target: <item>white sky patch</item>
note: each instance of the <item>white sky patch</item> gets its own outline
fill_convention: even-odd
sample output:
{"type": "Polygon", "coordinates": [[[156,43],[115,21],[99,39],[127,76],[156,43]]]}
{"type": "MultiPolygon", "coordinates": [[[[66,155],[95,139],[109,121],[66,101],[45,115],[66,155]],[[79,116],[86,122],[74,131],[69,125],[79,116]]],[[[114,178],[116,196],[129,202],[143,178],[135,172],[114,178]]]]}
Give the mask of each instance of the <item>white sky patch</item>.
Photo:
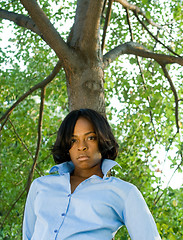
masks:
{"type": "MultiPolygon", "coordinates": [[[[162,187],[165,188],[168,186],[169,186],[175,189],[175,188],[179,188],[182,186],[183,182],[183,174],[178,172],[178,169],[175,173],[177,166],[171,168],[172,163],[168,158],[168,156],[171,156],[173,158],[176,154],[177,149],[175,146],[167,152],[166,152],[164,147],[159,145],[156,145],[154,150],[152,151],[152,155],[158,156],[157,157],[158,163],[156,162],[157,167],[155,173],[156,176],[161,177],[162,187]]],[[[178,162],[180,162],[179,160],[178,162]]]]}

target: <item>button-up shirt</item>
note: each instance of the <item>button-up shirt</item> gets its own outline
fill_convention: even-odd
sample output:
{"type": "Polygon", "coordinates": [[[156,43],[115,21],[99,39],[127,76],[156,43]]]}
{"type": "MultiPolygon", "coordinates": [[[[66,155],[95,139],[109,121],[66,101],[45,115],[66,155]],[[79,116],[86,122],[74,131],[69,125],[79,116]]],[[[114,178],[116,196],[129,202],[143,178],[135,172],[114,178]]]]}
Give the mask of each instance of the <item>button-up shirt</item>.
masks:
{"type": "Polygon", "coordinates": [[[74,166],[72,162],[67,162],[54,166],[49,172],[57,172],[57,174],[52,174],[35,179],[32,184],[27,198],[24,215],[23,230],[23,240],[107,240],[111,240],[115,233],[122,225],[126,225],[130,236],[132,240],[161,240],[153,218],[139,190],[133,185],[115,177],[107,177],[107,173],[116,163],[114,160],[104,159],[101,168],[104,175],[103,178],[94,175],[79,184],[73,193],[71,193],[70,178],[70,173],[74,171],[74,166]]]}

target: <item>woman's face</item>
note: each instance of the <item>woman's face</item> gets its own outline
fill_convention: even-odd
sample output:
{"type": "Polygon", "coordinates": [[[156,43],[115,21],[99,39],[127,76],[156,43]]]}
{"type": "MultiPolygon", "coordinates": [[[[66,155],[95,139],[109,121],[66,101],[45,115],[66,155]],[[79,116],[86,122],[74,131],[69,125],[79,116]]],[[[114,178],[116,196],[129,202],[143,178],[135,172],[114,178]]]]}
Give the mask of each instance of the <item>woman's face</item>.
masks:
{"type": "Polygon", "coordinates": [[[80,117],[77,121],[73,132],[72,139],[72,143],[71,147],[69,151],[70,157],[72,161],[75,166],[75,168],[85,170],[83,169],[90,171],[95,169],[99,169],[101,164],[101,159],[102,157],[98,147],[98,142],[97,137],[92,124],[90,121],[82,117],[80,117]]]}

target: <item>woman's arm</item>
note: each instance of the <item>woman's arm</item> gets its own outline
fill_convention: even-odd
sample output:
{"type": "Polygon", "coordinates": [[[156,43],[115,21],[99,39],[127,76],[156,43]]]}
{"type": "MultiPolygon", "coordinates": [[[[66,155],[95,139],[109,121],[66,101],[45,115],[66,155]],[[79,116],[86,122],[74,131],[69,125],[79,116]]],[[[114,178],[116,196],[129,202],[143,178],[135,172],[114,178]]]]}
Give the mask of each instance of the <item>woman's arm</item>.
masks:
{"type": "Polygon", "coordinates": [[[161,239],[159,234],[154,220],[143,197],[139,190],[134,186],[133,186],[125,202],[125,209],[124,214],[125,224],[132,240],[159,240],[161,239]]]}
{"type": "Polygon", "coordinates": [[[32,237],[34,230],[36,219],[36,217],[34,209],[34,204],[36,197],[37,194],[36,181],[34,181],[31,186],[27,197],[25,208],[24,214],[23,227],[23,240],[30,240],[32,237]]]}

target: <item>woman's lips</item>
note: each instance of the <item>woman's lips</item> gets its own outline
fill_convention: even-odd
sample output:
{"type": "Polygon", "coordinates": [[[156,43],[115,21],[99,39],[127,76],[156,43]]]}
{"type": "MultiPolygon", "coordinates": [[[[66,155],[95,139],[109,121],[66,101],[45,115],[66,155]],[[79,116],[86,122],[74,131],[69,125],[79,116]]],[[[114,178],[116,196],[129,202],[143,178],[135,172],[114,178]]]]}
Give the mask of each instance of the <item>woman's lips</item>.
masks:
{"type": "Polygon", "coordinates": [[[80,155],[77,159],[77,160],[82,161],[88,160],[90,158],[88,156],[84,155],[80,155]]]}

